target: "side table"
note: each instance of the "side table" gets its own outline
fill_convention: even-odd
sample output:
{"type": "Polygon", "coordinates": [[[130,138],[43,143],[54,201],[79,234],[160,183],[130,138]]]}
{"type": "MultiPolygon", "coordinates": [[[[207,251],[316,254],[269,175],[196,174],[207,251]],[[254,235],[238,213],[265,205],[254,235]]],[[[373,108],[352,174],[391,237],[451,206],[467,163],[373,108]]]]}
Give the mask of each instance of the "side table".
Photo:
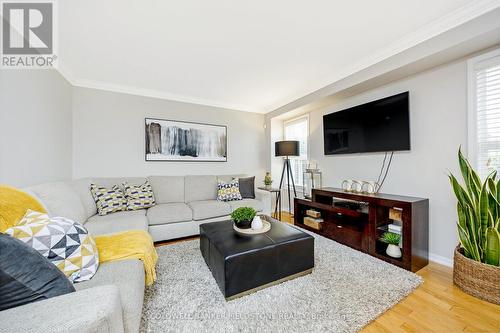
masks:
{"type": "Polygon", "coordinates": [[[258,187],[259,190],[261,190],[269,192],[276,195],[276,199],[275,201],[276,203],[274,213],[274,218],[279,219],[277,220],[281,221],[281,200],[280,189],[276,188],[266,187],[258,187]]]}

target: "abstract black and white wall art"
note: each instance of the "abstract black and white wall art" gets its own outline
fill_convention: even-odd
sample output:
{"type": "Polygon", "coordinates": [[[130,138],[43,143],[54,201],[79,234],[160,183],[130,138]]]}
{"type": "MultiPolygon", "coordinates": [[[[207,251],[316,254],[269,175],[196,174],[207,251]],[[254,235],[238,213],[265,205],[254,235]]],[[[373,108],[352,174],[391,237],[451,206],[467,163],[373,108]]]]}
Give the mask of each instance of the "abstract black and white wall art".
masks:
{"type": "Polygon", "coordinates": [[[159,119],[149,118],[145,118],[145,141],[146,161],[218,161],[223,162],[227,161],[227,127],[225,126],[159,119]]]}

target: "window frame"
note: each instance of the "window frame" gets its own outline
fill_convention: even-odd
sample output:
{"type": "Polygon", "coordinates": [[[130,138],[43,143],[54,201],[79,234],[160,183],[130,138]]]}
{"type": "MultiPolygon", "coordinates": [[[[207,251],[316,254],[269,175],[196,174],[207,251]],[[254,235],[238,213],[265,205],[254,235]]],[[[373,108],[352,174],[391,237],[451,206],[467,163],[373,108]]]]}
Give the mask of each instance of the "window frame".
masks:
{"type": "MultiPolygon", "coordinates": [[[[286,128],[288,124],[290,124],[298,122],[303,119],[305,119],[307,123],[307,133],[306,138],[307,136],[306,149],[306,155],[304,158],[305,162],[309,160],[310,152],[310,118],[309,113],[307,113],[295,117],[283,120],[283,139],[287,141],[286,134],[286,128]]],[[[299,189],[303,188],[302,180],[303,182],[303,175],[299,175],[300,179],[301,186],[297,184],[297,179],[293,179],[295,180],[295,187],[299,189]]],[[[295,159],[299,159],[296,157],[290,157],[290,160],[295,159]]],[[[285,180],[284,179],[286,185],[286,178],[285,180]]]]}
{"type": "Polygon", "coordinates": [[[477,114],[478,114],[477,105],[477,91],[476,68],[482,63],[484,63],[496,57],[500,57],[500,48],[496,49],[474,57],[467,60],[467,150],[468,158],[473,168],[477,170],[479,168],[478,161],[479,150],[477,114]]]}

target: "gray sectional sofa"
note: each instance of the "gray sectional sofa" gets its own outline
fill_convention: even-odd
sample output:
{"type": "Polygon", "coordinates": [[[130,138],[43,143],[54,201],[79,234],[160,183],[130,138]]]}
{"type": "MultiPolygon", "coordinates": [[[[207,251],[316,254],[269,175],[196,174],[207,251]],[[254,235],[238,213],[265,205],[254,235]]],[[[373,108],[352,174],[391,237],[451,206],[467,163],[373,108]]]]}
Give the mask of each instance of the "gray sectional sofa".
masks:
{"type": "MultiPolygon", "coordinates": [[[[271,210],[271,199],[268,192],[256,190],[256,198],[230,202],[220,202],[216,200],[218,178],[228,181],[240,175],[204,176],[152,176],[145,178],[88,178],[71,181],[36,185],[26,189],[41,201],[51,216],[63,216],[82,223],[92,235],[110,234],[128,230],[144,230],[149,232],[155,241],[159,241],[197,235],[201,224],[229,219],[230,212],[241,206],[249,206],[264,214],[269,214],[271,210]],[[143,184],[147,179],[152,186],[156,201],[156,205],[146,210],[127,212],[119,212],[104,216],[97,215],[97,208],[90,192],[90,183],[111,187],[128,182],[136,185],[143,184]]],[[[0,332],[138,332],[140,324],[144,294],[144,271],[142,262],[134,259],[101,264],[96,274],[90,281],[75,284],[77,292],[14,308],[0,312],[0,332]]]]}

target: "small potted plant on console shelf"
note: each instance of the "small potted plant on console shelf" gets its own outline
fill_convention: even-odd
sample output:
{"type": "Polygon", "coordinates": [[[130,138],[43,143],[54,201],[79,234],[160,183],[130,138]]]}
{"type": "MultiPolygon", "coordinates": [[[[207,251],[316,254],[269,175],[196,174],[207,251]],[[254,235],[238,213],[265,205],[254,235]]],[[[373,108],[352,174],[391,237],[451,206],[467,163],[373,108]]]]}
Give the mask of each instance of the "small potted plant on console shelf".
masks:
{"type": "Polygon", "coordinates": [[[401,238],[398,234],[390,232],[385,232],[380,239],[383,242],[388,244],[386,251],[386,254],[394,258],[400,258],[402,255],[399,245],[401,238]]]}

